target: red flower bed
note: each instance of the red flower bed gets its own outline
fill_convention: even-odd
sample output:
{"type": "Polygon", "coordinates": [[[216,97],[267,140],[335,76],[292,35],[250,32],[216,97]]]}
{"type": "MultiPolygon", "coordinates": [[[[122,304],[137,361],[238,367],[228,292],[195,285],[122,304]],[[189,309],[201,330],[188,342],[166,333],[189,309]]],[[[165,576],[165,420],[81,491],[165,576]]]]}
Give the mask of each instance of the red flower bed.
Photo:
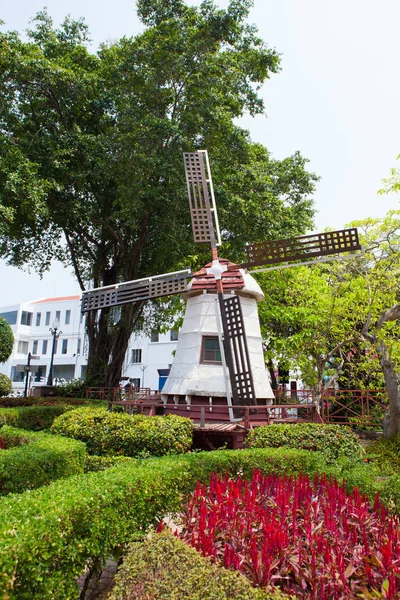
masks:
{"type": "Polygon", "coordinates": [[[354,598],[400,598],[400,531],[398,519],[389,516],[377,497],[372,508],[367,498],[361,497],[357,488],[350,496],[337,482],[316,477],[313,483],[306,475],[295,478],[264,477],[260,472],[255,472],[250,482],[241,479],[233,480],[212,475],[209,487],[198,484],[183,516],[183,529],[179,536],[204,555],[220,561],[226,567],[239,570],[249,578],[255,586],[277,585],[285,592],[294,594],[299,598],[334,600],[354,598]]]}

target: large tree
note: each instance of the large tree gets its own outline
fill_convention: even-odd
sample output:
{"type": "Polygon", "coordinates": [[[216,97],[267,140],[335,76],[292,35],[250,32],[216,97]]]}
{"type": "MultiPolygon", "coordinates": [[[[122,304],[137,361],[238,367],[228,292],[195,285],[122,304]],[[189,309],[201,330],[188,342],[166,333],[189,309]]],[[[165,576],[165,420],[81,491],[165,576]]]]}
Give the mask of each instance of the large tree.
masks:
{"type": "Polygon", "coordinates": [[[350,261],[295,269],[262,275],[261,282],[267,297],[260,310],[269,356],[282,360],[299,368],[306,383],[315,389],[317,398],[323,387],[342,377],[348,376],[351,369],[353,380],[360,377],[360,373],[369,371],[374,381],[378,379],[376,372],[379,365],[389,401],[389,411],[385,424],[385,435],[390,436],[400,431],[400,338],[399,334],[400,308],[400,211],[391,211],[382,219],[367,219],[350,224],[358,228],[365,255],[350,261]]]}
{"type": "MultiPolygon", "coordinates": [[[[226,10],[220,10],[209,0],[204,0],[198,8],[188,7],[183,0],[138,0],[138,14],[147,28],[141,35],[101,47],[95,55],[87,49],[87,29],[84,23],[67,18],[58,30],[45,11],[37,15],[27,43],[14,32],[0,35],[0,207],[7,212],[7,226],[0,236],[0,254],[16,266],[32,265],[41,272],[47,268],[54,256],[72,265],[82,290],[91,282],[95,287],[170,271],[185,266],[198,267],[209,257],[206,247],[200,251],[193,246],[182,163],[182,152],[206,146],[210,153],[226,252],[234,259],[241,258],[245,242],[304,232],[312,223],[313,211],[310,199],[316,177],[305,170],[305,161],[298,153],[282,161],[274,160],[264,146],[252,143],[247,132],[238,127],[235,120],[247,111],[254,116],[265,109],[256,90],[272,73],[278,72],[280,61],[276,50],[269,49],[246,22],[251,0],[231,0],[226,10]]],[[[123,306],[117,324],[109,308],[88,316],[89,355],[88,368],[90,380],[112,385],[118,383],[129,338],[142,306],[123,306]]]]}

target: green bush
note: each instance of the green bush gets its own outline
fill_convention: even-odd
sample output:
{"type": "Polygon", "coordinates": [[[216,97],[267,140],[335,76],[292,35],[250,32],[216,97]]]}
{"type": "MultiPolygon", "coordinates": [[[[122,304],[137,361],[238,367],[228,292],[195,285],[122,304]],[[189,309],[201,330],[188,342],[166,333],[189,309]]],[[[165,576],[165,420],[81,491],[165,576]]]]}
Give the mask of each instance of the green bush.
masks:
{"type": "Polygon", "coordinates": [[[5,443],[6,449],[0,451],[0,495],[5,495],[14,492],[20,492],[46,485],[55,480],[82,473],[84,468],[85,447],[83,443],[57,436],[29,432],[5,426],[0,429],[1,440],[5,443]]]}
{"type": "Polygon", "coordinates": [[[57,387],[57,391],[61,397],[74,398],[79,398],[86,399],[86,393],[88,388],[88,384],[84,380],[78,379],[73,379],[66,383],[57,387]]]}
{"type": "Polygon", "coordinates": [[[76,398],[52,397],[41,397],[37,398],[32,396],[27,397],[8,397],[0,398],[0,407],[11,408],[22,406],[46,406],[61,405],[65,404],[71,406],[86,406],[107,407],[107,402],[102,400],[96,400],[76,398]]]}
{"type": "Polygon", "coordinates": [[[192,420],[172,415],[152,417],[140,415],[129,415],[109,412],[103,409],[96,409],[80,408],[72,411],[57,418],[51,428],[52,432],[83,441],[87,444],[88,453],[98,455],[115,454],[136,457],[142,454],[157,456],[169,454],[180,454],[188,451],[192,443],[193,424],[192,420]]]}
{"type": "Polygon", "coordinates": [[[261,469],[263,473],[296,474],[303,472],[311,474],[323,468],[319,454],[287,449],[256,449],[254,450],[206,452],[164,457],[122,464],[102,472],[73,477],[30,492],[0,499],[0,597],[6,597],[10,600],[41,600],[48,598],[55,600],[75,600],[77,596],[76,579],[83,571],[88,561],[104,560],[112,554],[116,554],[137,533],[143,533],[149,525],[180,509],[184,497],[193,490],[197,481],[208,482],[211,472],[224,473],[228,471],[233,475],[249,476],[255,467],[261,469]]]}
{"type": "Polygon", "coordinates": [[[284,600],[290,597],[280,591],[270,592],[252,587],[249,581],[237,571],[233,571],[214,565],[206,558],[167,531],[152,535],[145,541],[132,543],[122,565],[116,576],[116,583],[108,600],[141,600],[145,597],[154,600],[218,600],[284,600]]]}
{"type": "Polygon", "coordinates": [[[5,424],[27,430],[37,431],[50,428],[54,420],[57,417],[75,408],[74,406],[62,405],[54,406],[32,406],[12,408],[0,408],[0,426],[5,424]]]}
{"type": "Polygon", "coordinates": [[[11,355],[13,347],[14,341],[14,336],[11,328],[7,321],[2,317],[0,317],[0,363],[5,363],[11,355]]]}
{"type": "Polygon", "coordinates": [[[274,424],[267,426],[260,426],[250,431],[245,441],[245,446],[251,448],[280,447],[286,447],[323,452],[325,456],[331,460],[336,460],[339,456],[350,457],[357,459],[363,458],[365,453],[356,436],[350,428],[339,425],[328,425],[308,423],[299,423],[294,425],[284,424],[274,424]]]}
{"type": "Polygon", "coordinates": [[[0,373],[0,396],[8,396],[12,391],[12,384],[11,380],[7,375],[0,373]]]}
{"type": "Polygon", "coordinates": [[[400,474],[400,434],[388,439],[383,438],[370,443],[366,450],[369,460],[376,464],[380,468],[388,473],[393,474],[393,473],[400,474]]]}
{"type": "Polygon", "coordinates": [[[91,472],[102,471],[109,468],[116,466],[123,463],[135,461],[135,459],[130,457],[120,456],[98,456],[86,454],[85,459],[84,469],[85,473],[91,472]]]}

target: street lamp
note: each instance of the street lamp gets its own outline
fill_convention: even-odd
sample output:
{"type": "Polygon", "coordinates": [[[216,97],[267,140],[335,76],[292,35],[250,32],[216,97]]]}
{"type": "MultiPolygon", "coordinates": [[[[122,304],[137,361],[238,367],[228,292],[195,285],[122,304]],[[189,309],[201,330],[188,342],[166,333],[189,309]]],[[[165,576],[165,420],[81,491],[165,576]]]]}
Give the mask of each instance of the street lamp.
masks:
{"type": "Polygon", "coordinates": [[[52,326],[49,330],[53,336],[53,340],[51,358],[50,366],[47,383],[48,387],[53,385],[53,365],[55,350],[56,342],[62,333],[62,331],[58,331],[59,326],[60,324],[58,320],[56,319],[57,320],[53,321],[52,326]]]}

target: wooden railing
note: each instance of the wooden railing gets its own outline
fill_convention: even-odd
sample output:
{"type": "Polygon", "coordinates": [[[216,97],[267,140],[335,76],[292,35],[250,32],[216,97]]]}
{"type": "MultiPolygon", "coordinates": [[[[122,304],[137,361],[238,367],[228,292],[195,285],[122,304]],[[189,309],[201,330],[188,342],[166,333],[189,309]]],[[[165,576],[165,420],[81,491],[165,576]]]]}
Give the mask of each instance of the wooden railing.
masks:
{"type": "Polygon", "coordinates": [[[388,407],[388,399],[386,390],[325,390],[322,395],[321,417],[325,423],[349,425],[360,428],[381,426],[384,414],[388,407]]]}

